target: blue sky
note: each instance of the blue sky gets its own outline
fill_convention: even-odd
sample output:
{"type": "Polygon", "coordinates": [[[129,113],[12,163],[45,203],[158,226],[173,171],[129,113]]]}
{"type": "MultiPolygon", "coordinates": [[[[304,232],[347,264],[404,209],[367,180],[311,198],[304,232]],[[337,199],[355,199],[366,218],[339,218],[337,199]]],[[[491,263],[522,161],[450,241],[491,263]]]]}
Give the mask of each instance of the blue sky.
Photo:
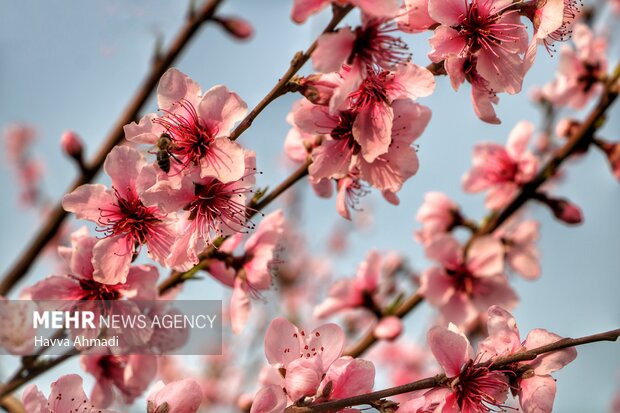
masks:
{"type": "MultiPolygon", "coordinates": [[[[24,0],[6,5],[0,18],[0,127],[15,120],[35,124],[40,135],[35,150],[46,161],[45,191],[56,200],[76,174],[73,165],[61,155],[58,143],[61,133],[68,128],[77,131],[87,143],[87,154],[93,153],[146,73],[157,35],[169,40],[182,21],[187,3],[159,0],[103,1],[57,0],[47,1],[24,0]]],[[[609,171],[605,158],[595,150],[581,159],[568,162],[565,179],[554,187],[555,192],[576,202],[583,210],[586,222],[578,227],[567,227],[554,220],[546,209],[531,206],[527,214],[541,221],[542,278],[534,283],[513,279],[521,301],[514,313],[523,333],[540,326],[564,336],[580,336],[620,326],[618,252],[620,224],[617,214],[620,203],[620,188],[609,171]]],[[[350,232],[347,256],[334,256],[334,272],[344,276],[351,274],[370,248],[401,251],[418,270],[427,266],[422,249],[410,236],[417,225],[414,218],[425,192],[438,189],[459,202],[470,217],[483,217],[483,196],[465,195],[460,188],[461,175],[470,168],[472,145],[482,140],[504,142],[515,123],[525,119],[539,124],[540,116],[525,94],[501,97],[498,113],[503,122],[499,127],[485,124],[476,119],[470,104],[468,87],[455,94],[446,78],[440,78],[434,95],[419,102],[432,108],[434,118],[419,142],[420,171],[403,188],[400,207],[392,207],[376,193],[364,198],[362,206],[373,214],[373,227],[363,232],[350,232]]],[[[241,15],[253,22],[257,35],[250,43],[241,43],[223,35],[218,27],[210,26],[200,32],[175,65],[206,88],[222,83],[241,95],[251,107],[258,102],[284,72],[294,52],[306,48],[329,19],[326,13],[313,18],[303,26],[294,25],[289,18],[291,0],[225,0],[222,12],[241,15]]],[[[603,343],[580,348],[577,360],[558,374],[557,412],[606,412],[614,390],[620,386],[620,346],[603,343]]],[[[289,173],[282,163],[282,145],[288,129],[284,118],[297,96],[285,96],[270,106],[238,142],[257,151],[260,185],[275,185],[289,173]]],[[[6,166],[0,176],[4,194],[1,198],[0,269],[5,271],[36,229],[37,213],[17,210],[15,180],[6,166]]],[[[319,200],[305,190],[304,227],[316,251],[326,252],[325,239],[335,225],[342,225],[333,200],[319,200]]],[[[524,91],[549,80],[558,60],[542,52],[525,82],[524,91]]],[[[427,35],[409,36],[414,63],[427,64],[427,35]]],[[[610,139],[617,138],[619,106],[615,107],[602,134],[610,139]]],[[[23,286],[50,274],[49,262],[41,261],[23,286]]],[[[64,372],[79,372],[75,363],[60,368],[40,380],[43,384],[64,372]]],[[[205,280],[208,298],[221,298],[229,294],[205,280]]],[[[410,323],[412,330],[420,330],[419,324],[410,323]]],[[[157,109],[152,101],[149,111],[157,109]]],[[[8,372],[0,366],[0,375],[8,372]]],[[[610,49],[618,51],[617,42],[610,49]]]]}

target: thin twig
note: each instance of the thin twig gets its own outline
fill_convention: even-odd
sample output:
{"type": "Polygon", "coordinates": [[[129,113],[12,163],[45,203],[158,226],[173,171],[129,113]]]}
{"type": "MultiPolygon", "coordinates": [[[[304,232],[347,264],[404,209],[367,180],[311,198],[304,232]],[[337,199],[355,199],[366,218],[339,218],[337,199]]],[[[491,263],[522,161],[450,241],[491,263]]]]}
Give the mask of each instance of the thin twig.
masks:
{"type": "MultiPolygon", "coordinates": [[[[81,173],[67,191],[67,193],[71,192],[81,185],[91,182],[100,170],[108,153],[124,139],[123,127],[137,119],[143,107],[155,89],[161,77],[186,46],[202,24],[212,18],[217,8],[223,0],[210,0],[205,3],[200,10],[192,15],[180,30],[167,51],[155,60],[148,75],[126,108],[117,121],[101,147],[92,160],[86,164],[81,173]]],[[[0,295],[6,295],[20,279],[24,277],[43,249],[55,236],[68,214],[59,202],[52,210],[47,219],[26,249],[17,260],[13,267],[5,274],[0,285],[0,295]]]]}

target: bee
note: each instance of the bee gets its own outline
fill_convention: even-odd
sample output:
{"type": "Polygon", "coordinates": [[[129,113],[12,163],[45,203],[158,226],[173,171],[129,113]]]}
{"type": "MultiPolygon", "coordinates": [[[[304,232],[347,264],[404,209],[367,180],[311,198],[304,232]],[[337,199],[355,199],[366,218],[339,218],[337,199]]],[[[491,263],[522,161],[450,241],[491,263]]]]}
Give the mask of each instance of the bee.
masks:
{"type": "Polygon", "coordinates": [[[172,139],[167,133],[163,133],[160,137],[156,145],[157,149],[156,159],[158,165],[161,170],[167,173],[170,171],[171,163],[171,157],[178,161],[178,160],[171,152],[174,147],[172,139]]]}

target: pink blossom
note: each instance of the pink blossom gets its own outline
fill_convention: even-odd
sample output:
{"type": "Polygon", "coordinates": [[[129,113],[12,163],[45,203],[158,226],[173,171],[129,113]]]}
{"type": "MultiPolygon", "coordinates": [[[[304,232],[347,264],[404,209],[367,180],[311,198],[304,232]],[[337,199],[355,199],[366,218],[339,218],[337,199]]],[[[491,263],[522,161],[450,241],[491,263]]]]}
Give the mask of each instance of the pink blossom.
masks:
{"type": "Polygon", "coordinates": [[[225,241],[220,247],[215,259],[210,261],[207,269],[213,276],[224,284],[234,288],[230,307],[232,328],[235,333],[239,333],[245,325],[249,316],[250,306],[250,299],[260,295],[260,291],[268,289],[272,283],[271,266],[276,250],[281,242],[285,226],[285,219],[282,210],[278,210],[264,217],[256,230],[245,242],[243,255],[237,256],[232,255],[242,241],[242,234],[236,234],[225,241]],[[223,259],[216,259],[219,255],[223,259]]]}
{"type": "Polygon", "coordinates": [[[202,392],[198,383],[192,379],[185,379],[165,384],[162,382],[158,382],[148,397],[147,408],[147,413],[158,413],[162,412],[171,413],[196,413],[202,402],[202,392]]]}
{"type": "Polygon", "coordinates": [[[112,180],[111,190],[100,184],[87,184],[81,186],[63,198],[63,206],[67,211],[75,213],[78,219],[85,219],[97,223],[104,236],[93,248],[94,280],[101,283],[112,285],[125,282],[131,262],[140,251],[143,244],[147,245],[149,255],[164,266],[177,234],[171,224],[170,219],[155,206],[145,206],[138,190],[138,180],[145,163],[144,158],[134,149],[127,146],[114,147],[105,160],[104,169],[112,180]]]}
{"type": "Polygon", "coordinates": [[[115,402],[115,389],[119,392],[125,404],[132,404],[135,399],[142,395],[156,375],[157,371],[157,365],[155,356],[149,355],[131,355],[127,356],[105,355],[87,355],[81,357],[80,361],[83,369],[95,377],[96,382],[91,393],[91,401],[98,407],[107,408],[115,402]]]}
{"type": "MultiPolygon", "coordinates": [[[[560,369],[575,359],[577,355],[575,348],[568,348],[541,355],[532,361],[520,362],[514,370],[520,372],[516,380],[520,405],[525,413],[548,413],[552,411],[553,401],[555,397],[556,387],[555,381],[550,374],[560,369]]],[[[500,356],[517,353],[523,349],[534,349],[561,340],[561,337],[542,329],[534,329],[528,335],[525,341],[521,344],[519,331],[515,320],[510,313],[498,306],[491,306],[488,311],[488,322],[489,336],[479,344],[479,351],[483,352],[485,358],[500,356]]]]}
{"type": "Polygon", "coordinates": [[[540,225],[537,221],[531,220],[526,220],[516,223],[510,222],[494,232],[493,236],[497,239],[501,240],[504,246],[506,263],[510,266],[510,268],[524,277],[531,280],[536,279],[540,276],[540,255],[536,243],[539,237],[539,231],[540,225]]]}
{"type": "Polygon", "coordinates": [[[450,324],[449,328],[434,327],[428,332],[427,337],[430,348],[437,361],[444,370],[448,380],[447,387],[434,389],[425,394],[425,398],[441,400],[437,411],[444,413],[462,413],[493,412],[503,408],[510,387],[508,378],[502,373],[490,370],[488,366],[478,365],[474,359],[473,351],[467,338],[456,326],[450,324]]]}
{"type": "Polygon", "coordinates": [[[416,216],[416,220],[422,224],[422,228],[414,233],[417,241],[425,245],[429,243],[435,235],[441,234],[450,231],[458,222],[458,218],[460,217],[459,206],[444,194],[439,192],[430,192],[425,194],[423,204],[418,210],[416,216]]]}
{"type": "Polygon", "coordinates": [[[392,35],[396,30],[394,21],[382,19],[364,18],[362,26],[353,30],[349,27],[342,28],[336,32],[326,33],[319,37],[316,50],[312,54],[314,69],[321,72],[338,72],[343,64],[362,67],[362,76],[365,69],[378,66],[386,70],[395,69],[398,64],[406,63],[412,55],[408,52],[408,45],[402,40],[392,35]]]}
{"type": "Polygon", "coordinates": [[[562,47],[559,66],[554,80],[543,87],[542,93],[545,98],[556,106],[568,106],[574,109],[581,109],[595,96],[599,94],[602,89],[601,81],[606,75],[608,63],[607,58],[607,40],[601,36],[596,36],[586,25],[579,23],[574,26],[572,39],[575,46],[575,50],[567,46],[562,47]]]}
{"type": "Polygon", "coordinates": [[[403,330],[403,325],[399,317],[391,315],[391,316],[382,317],[379,321],[377,325],[373,330],[375,337],[381,340],[394,340],[400,336],[403,330]]]}
{"type": "Polygon", "coordinates": [[[297,23],[303,23],[313,14],[317,13],[331,3],[342,6],[349,4],[360,8],[366,14],[375,17],[387,18],[394,17],[398,12],[399,4],[398,0],[386,0],[379,2],[372,0],[294,0],[293,8],[291,16],[293,21],[297,23]]]}
{"type": "Polygon", "coordinates": [[[466,192],[477,192],[489,190],[485,203],[486,208],[495,210],[503,208],[512,200],[521,186],[531,180],[537,172],[539,162],[536,156],[527,149],[527,145],[532,135],[534,126],[530,123],[524,121],[517,124],[510,134],[506,147],[493,143],[484,143],[476,145],[473,156],[473,168],[463,177],[463,187],[466,192]]]}
{"type": "MultiPolygon", "coordinates": [[[[521,89],[524,74],[523,67],[523,55],[527,49],[528,37],[525,27],[520,21],[518,11],[511,8],[512,1],[500,0],[479,1],[447,0],[428,0],[429,16],[440,24],[435,30],[430,42],[433,49],[428,56],[434,62],[444,61],[447,69],[451,64],[450,60],[475,57],[475,70],[488,84],[488,91],[499,92],[518,93],[521,89]]],[[[454,75],[448,71],[451,77],[454,75]]]]}
{"type": "Polygon", "coordinates": [[[35,385],[31,385],[26,388],[22,396],[22,402],[26,412],[33,413],[66,413],[70,412],[91,413],[116,413],[110,410],[102,410],[94,406],[88,399],[82,388],[82,378],[76,374],[63,375],[56,381],[51,384],[51,392],[49,398],[45,398],[35,385]]]}
{"type": "Polygon", "coordinates": [[[139,123],[131,123],[125,127],[126,138],[132,142],[156,145],[164,133],[171,139],[169,153],[173,156],[172,163],[175,169],[197,169],[202,178],[209,176],[214,177],[223,182],[236,181],[244,175],[244,152],[241,146],[227,138],[234,125],[244,117],[248,107],[238,95],[230,91],[224,86],[215,86],[203,94],[199,85],[186,75],[172,67],[161,78],[158,88],[158,103],[162,116],[150,114],[142,118],[139,123]]]}
{"type": "Polygon", "coordinates": [[[436,236],[426,247],[426,253],[428,257],[440,263],[442,265],[429,268],[422,275],[420,291],[430,304],[439,308],[444,319],[460,326],[466,327],[476,320],[479,314],[484,311],[491,305],[498,303],[506,307],[513,307],[518,299],[503,273],[503,248],[500,242],[488,236],[475,239],[464,258],[464,252],[458,241],[448,234],[436,236]]]}
{"type": "Polygon", "coordinates": [[[248,216],[251,210],[245,205],[255,182],[255,152],[244,150],[244,159],[241,164],[246,173],[237,180],[224,182],[210,176],[202,177],[196,172],[190,175],[176,176],[158,179],[143,195],[147,205],[155,205],[163,211],[168,212],[183,210],[179,224],[181,235],[173,246],[167,262],[169,266],[179,270],[186,271],[198,262],[198,254],[217,237],[248,231],[254,227],[248,216]]]}
{"type": "Polygon", "coordinates": [[[33,126],[26,124],[22,124],[14,123],[16,124],[11,124],[5,127],[3,134],[6,154],[9,160],[16,163],[25,158],[30,148],[35,141],[37,135],[37,131],[33,126]]]}

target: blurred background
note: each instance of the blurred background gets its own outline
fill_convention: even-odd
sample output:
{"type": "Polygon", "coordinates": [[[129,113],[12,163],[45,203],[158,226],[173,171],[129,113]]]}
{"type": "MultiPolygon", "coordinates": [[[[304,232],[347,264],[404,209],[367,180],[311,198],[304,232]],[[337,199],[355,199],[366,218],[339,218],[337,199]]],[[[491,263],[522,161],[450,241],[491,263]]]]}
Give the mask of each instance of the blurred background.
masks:
{"type": "MultiPolygon", "coordinates": [[[[63,131],[72,129],[85,140],[87,157],[93,154],[148,71],[158,38],[166,45],[182,23],[189,7],[186,1],[142,0],[58,0],[46,1],[25,0],[5,3],[0,18],[0,129],[13,122],[32,124],[38,133],[32,154],[44,161],[43,191],[50,200],[58,200],[76,175],[76,168],[61,152],[58,141],[63,131]]],[[[541,125],[541,112],[530,102],[528,91],[551,80],[560,54],[552,57],[539,48],[538,60],[525,81],[524,92],[516,96],[501,95],[497,112],[503,123],[497,127],[478,121],[471,106],[468,85],[455,94],[446,78],[438,78],[436,93],[419,101],[433,110],[433,120],[419,141],[420,172],[406,183],[400,194],[401,206],[388,205],[375,190],[360,202],[365,213],[357,214],[352,224],[344,221],[335,211],[335,200],[318,199],[303,182],[297,188],[301,232],[308,238],[312,252],[328,258],[333,277],[351,276],[370,249],[402,252],[412,267],[422,271],[427,266],[422,247],[413,240],[412,231],[418,227],[414,217],[426,191],[442,191],[459,203],[466,215],[478,219],[484,217],[483,195],[465,195],[460,188],[461,177],[470,167],[473,144],[482,141],[505,142],[512,127],[522,119],[541,125]],[[328,242],[336,229],[346,236],[346,249],[335,252],[328,242]]],[[[523,335],[533,328],[545,328],[563,336],[580,336],[620,327],[620,261],[620,189],[600,151],[593,150],[584,157],[567,163],[563,180],[557,184],[554,193],[570,199],[582,208],[585,223],[573,228],[555,221],[548,210],[530,205],[526,213],[541,222],[542,278],[532,283],[513,276],[511,281],[522,300],[514,312],[523,335]]],[[[174,65],[197,81],[205,90],[216,84],[225,84],[253,107],[277,81],[296,52],[307,47],[330,19],[326,12],[298,27],[289,18],[292,0],[225,0],[220,14],[238,15],[250,21],[256,32],[251,42],[238,42],[211,23],[201,30],[174,65]]],[[[577,360],[557,374],[556,412],[607,412],[620,381],[620,344],[600,343],[579,348],[577,360]]],[[[286,162],[281,148],[289,127],[284,119],[298,95],[287,95],[270,105],[238,142],[258,152],[259,186],[275,186],[291,172],[291,165],[286,162]]],[[[38,211],[24,208],[19,201],[20,187],[6,164],[0,175],[1,189],[0,273],[4,273],[34,234],[42,217],[38,211]]],[[[193,284],[179,298],[229,299],[230,291],[207,279],[193,284]]],[[[425,305],[407,320],[409,337],[422,343],[432,310],[425,305]]],[[[92,382],[73,360],[35,380],[47,395],[50,383],[62,374],[75,372],[84,375],[88,394],[92,382]]],[[[402,36],[410,43],[414,64],[427,65],[428,34],[402,36]]],[[[13,292],[14,298],[19,290],[54,272],[52,261],[43,258],[13,292]]],[[[601,135],[611,140],[620,138],[620,105],[616,104],[601,135]]],[[[15,357],[0,357],[0,378],[5,379],[16,365],[15,357]]],[[[618,29],[617,19],[607,13],[599,17],[599,26],[618,29]]],[[[618,59],[618,43],[610,43],[610,66],[618,59]]],[[[279,306],[268,297],[255,306],[279,306]]],[[[246,379],[250,384],[258,372],[245,371],[246,379]]],[[[152,99],[147,111],[157,111],[152,99]]],[[[141,404],[133,411],[145,411],[141,404]]],[[[349,19],[355,25],[357,15],[349,19]]]]}

